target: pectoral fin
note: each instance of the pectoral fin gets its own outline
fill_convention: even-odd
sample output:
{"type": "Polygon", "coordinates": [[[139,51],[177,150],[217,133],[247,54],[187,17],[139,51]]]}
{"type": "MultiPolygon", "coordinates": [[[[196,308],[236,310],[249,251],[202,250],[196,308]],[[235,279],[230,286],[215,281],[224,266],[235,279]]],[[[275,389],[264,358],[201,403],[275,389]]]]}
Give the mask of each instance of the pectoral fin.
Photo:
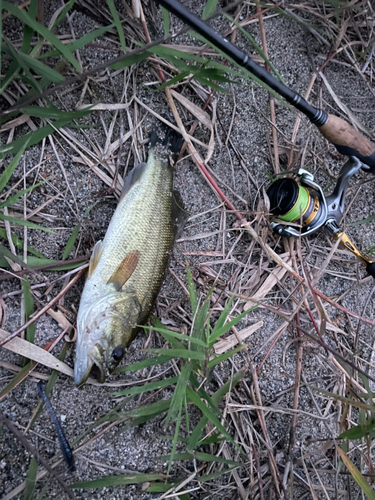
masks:
{"type": "Polygon", "coordinates": [[[101,240],[99,240],[95,245],[90,259],[88,273],[88,278],[90,278],[98,264],[100,259],[103,252],[103,244],[101,240]]]}
{"type": "Polygon", "coordinates": [[[107,282],[108,284],[112,283],[117,291],[120,291],[123,286],[128,280],[131,276],[136,268],[140,257],[140,253],[138,250],[129,253],[125,256],[123,260],[107,282]]]}

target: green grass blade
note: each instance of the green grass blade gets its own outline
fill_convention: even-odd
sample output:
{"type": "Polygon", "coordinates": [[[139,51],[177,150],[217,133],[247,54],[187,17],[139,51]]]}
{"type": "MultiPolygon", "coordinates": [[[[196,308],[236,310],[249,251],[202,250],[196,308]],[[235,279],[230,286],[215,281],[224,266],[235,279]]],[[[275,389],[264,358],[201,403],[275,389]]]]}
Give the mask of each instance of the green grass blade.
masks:
{"type": "Polygon", "coordinates": [[[219,410],[218,406],[212,399],[205,390],[201,383],[197,378],[195,373],[193,371],[190,376],[190,380],[191,384],[196,390],[199,397],[207,402],[208,405],[214,413],[220,414],[220,410],[219,410]]]}
{"type": "Polygon", "coordinates": [[[34,457],[32,457],[29,466],[26,479],[26,483],[23,498],[23,500],[32,500],[34,495],[34,492],[36,484],[36,478],[38,466],[37,459],[34,457]]]}
{"type": "Polygon", "coordinates": [[[203,341],[199,339],[193,338],[189,336],[184,334],[180,334],[176,332],[163,328],[149,327],[144,325],[141,327],[147,330],[154,330],[164,336],[165,335],[179,339],[188,341],[194,344],[200,345],[201,346],[206,347],[206,343],[203,341]]]}
{"type": "Polygon", "coordinates": [[[157,88],[158,91],[161,91],[170,86],[181,81],[185,78],[191,74],[191,71],[183,71],[174,77],[168,80],[157,88]]]}
{"type": "Polygon", "coordinates": [[[167,36],[168,36],[170,28],[170,20],[169,11],[163,7],[162,8],[162,13],[163,23],[164,35],[167,36]]]}
{"type": "Polygon", "coordinates": [[[261,48],[246,30],[233,18],[227,14],[224,14],[224,18],[225,17],[238,28],[241,32],[247,39],[249,41],[256,51],[269,67],[280,81],[285,84],[281,76],[273,65],[267,57],[261,48]]]}
{"type": "Polygon", "coordinates": [[[110,394],[113,396],[134,395],[167,387],[174,384],[178,382],[180,376],[176,376],[162,380],[149,383],[143,385],[130,388],[120,391],[110,394]]]}
{"type": "MultiPolygon", "coordinates": [[[[2,48],[5,54],[7,54],[10,59],[14,61],[17,65],[23,72],[23,78],[32,88],[38,92],[41,92],[41,88],[39,83],[30,72],[29,67],[27,63],[29,56],[15,49],[10,41],[3,35],[2,48]]],[[[1,87],[0,91],[1,93],[5,90],[1,87]]],[[[7,85],[10,83],[6,81],[7,85]]]]}
{"type": "Polygon", "coordinates": [[[133,371],[137,371],[151,366],[160,365],[169,361],[170,361],[170,357],[168,356],[158,356],[151,358],[124,367],[115,368],[114,373],[119,373],[133,371]]]}
{"type": "MultiPolygon", "coordinates": [[[[187,452],[185,453],[176,453],[174,459],[175,461],[194,460],[194,459],[205,462],[211,462],[222,463],[227,465],[236,466],[241,466],[242,464],[238,462],[202,452],[197,452],[191,453],[187,452]]],[[[166,455],[158,457],[157,456],[157,460],[169,460],[171,457],[171,455],[166,455]]]]}
{"type": "Polygon", "coordinates": [[[82,70],[78,62],[72,54],[56,36],[47,28],[39,23],[30,16],[23,10],[18,8],[18,7],[7,2],[3,2],[3,8],[9,12],[18,19],[38,33],[48,41],[71,63],[76,70],[81,74],[82,70]]]}
{"type": "Polygon", "coordinates": [[[171,344],[174,349],[179,349],[183,350],[187,352],[187,350],[183,344],[173,336],[169,334],[169,330],[166,330],[165,327],[158,318],[152,317],[151,322],[155,330],[160,332],[163,337],[171,344]]]}
{"type": "Polygon", "coordinates": [[[353,427],[342,433],[340,435],[337,439],[348,439],[353,440],[360,439],[366,436],[373,435],[373,432],[375,428],[375,421],[371,419],[371,421],[365,424],[353,427]]]}
{"type": "MultiPolygon", "coordinates": [[[[214,404],[218,405],[224,397],[231,389],[231,388],[236,386],[238,382],[242,380],[245,376],[245,370],[239,370],[233,377],[232,379],[227,381],[223,386],[218,389],[211,398],[214,404]]],[[[202,432],[207,424],[209,419],[205,416],[203,416],[198,423],[192,432],[188,444],[188,450],[194,450],[197,446],[200,440],[202,432]]]]}
{"type": "Polygon", "coordinates": [[[64,19],[66,15],[73,6],[76,0],[70,0],[64,7],[56,19],[53,25],[52,24],[52,29],[53,29],[60,24],[60,22],[64,19]]]}
{"type": "Polygon", "coordinates": [[[124,60],[113,64],[109,67],[114,70],[123,69],[121,68],[132,66],[146,59],[151,56],[150,52],[147,52],[147,51],[140,54],[136,54],[132,56],[128,57],[124,60]]]}
{"type": "Polygon", "coordinates": [[[147,349],[146,352],[151,352],[168,356],[171,358],[176,358],[178,357],[189,360],[190,359],[202,361],[206,360],[205,359],[204,353],[198,352],[189,351],[185,349],[147,349]]]}
{"type": "Polygon", "coordinates": [[[0,209],[5,207],[9,207],[13,205],[17,199],[21,198],[23,195],[31,191],[37,187],[48,181],[46,179],[45,181],[35,184],[27,188],[17,192],[16,194],[8,198],[4,202],[0,203],[0,209]]]}
{"type": "Polygon", "coordinates": [[[204,78],[198,74],[194,76],[194,79],[203,85],[207,86],[213,90],[226,94],[229,94],[229,91],[221,86],[216,84],[210,80],[204,78]]]}
{"type": "Polygon", "coordinates": [[[29,140],[25,140],[21,147],[13,159],[6,168],[0,178],[0,192],[5,187],[14,171],[17,166],[20,159],[30,141],[30,138],[29,140]]]}
{"type": "Polygon", "coordinates": [[[211,333],[209,340],[209,344],[211,348],[217,339],[223,335],[233,326],[234,326],[240,321],[248,314],[256,308],[258,306],[253,306],[253,307],[245,311],[223,326],[215,331],[215,333],[211,333]]]}
{"type": "MultiPolygon", "coordinates": [[[[0,90],[0,95],[2,94],[7,87],[17,76],[21,69],[21,68],[17,61],[13,60],[10,65],[4,77],[1,81],[0,90]]],[[[2,52],[0,49],[0,61],[2,52]]],[[[0,23],[1,21],[1,15],[0,17],[0,23]]]]}
{"type": "Polygon", "coordinates": [[[213,335],[215,335],[216,331],[224,326],[225,322],[226,321],[230,311],[234,297],[234,295],[232,295],[227,303],[224,308],[214,326],[211,333],[213,335]]]}
{"type": "Polygon", "coordinates": [[[239,467],[228,467],[230,468],[220,470],[220,471],[210,474],[199,477],[198,480],[201,483],[207,482],[216,479],[225,474],[231,473],[234,470],[239,467]]]}
{"type": "MultiPolygon", "coordinates": [[[[4,256],[6,257],[12,261],[18,263],[22,268],[26,268],[28,267],[19,257],[15,255],[9,250],[4,246],[1,243],[0,245],[0,256],[4,256]]],[[[9,263],[4,259],[7,263],[9,267],[9,263]]]]}
{"type": "Polygon", "coordinates": [[[281,96],[253,74],[234,61],[234,60],[225,54],[215,46],[202,36],[195,32],[189,32],[193,37],[201,41],[211,47],[215,50],[226,59],[235,65],[239,69],[241,73],[243,78],[247,80],[252,80],[258,84],[258,85],[266,90],[277,99],[290,110],[295,113],[295,109],[291,105],[281,98],[281,96]]]}
{"type": "Polygon", "coordinates": [[[42,226],[40,226],[29,221],[19,218],[15,217],[7,216],[0,212],[0,218],[1,220],[5,220],[13,223],[14,224],[28,227],[34,229],[36,229],[51,233],[52,234],[56,234],[51,230],[42,226]]]}
{"type": "MultiPolygon", "coordinates": [[[[30,283],[26,276],[22,281],[23,293],[24,297],[25,315],[25,322],[28,322],[30,318],[34,312],[34,302],[30,283]]],[[[28,342],[34,343],[36,323],[31,324],[26,330],[26,335],[25,337],[28,342]]],[[[27,364],[30,360],[25,358],[23,365],[27,364]]]]}
{"type": "Polygon", "coordinates": [[[366,496],[370,500],[375,500],[375,492],[358,469],[354,465],[349,458],[341,448],[337,447],[336,448],[344,464],[352,476],[355,481],[366,496]]]}
{"type": "Polygon", "coordinates": [[[246,348],[248,346],[244,345],[241,345],[237,347],[228,351],[227,352],[217,356],[213,359],[208,362],[207,367],[209,369],[213,368],[213,367],[222,362],[233,356],[236,353],[246,348]]]}
{"type": "Polygon", "coordinates": [[[81,225],[81,223],[78,223],[73,230],[71,236],[70,236],[66,245],[62,256],[62,260],[66,260],[68,257],[74,245],[78,235],[81,225]]]}
{"type": "Polygon", "coordinates": [[[33,117],[50,119],[53,120],[67,120],[71,121],[77,119],[79,119],[89,114],[91,111],[88,107],[82,110],[71,112],[62,111],[55,107],[51,108],[52,107],[28,106],[22,107],[20,111],[25,114],[33,117]]]}
{"type": "Polygon", "coordinates": [[[186,267],[187,279],[188,289],[189,295],[192,312],[192,316],[194,317],[196,313],[198,305],[198,297],[196,289],[194,283],[190,267],[187,264],[186,267]]]}
{"type": "MultiPolygon", "coordinates": [[[[23,249],[24,245],[24,242],[16,236],[11,234],[11,238],[14,245],[18,248],[23,249]]],[[[38,252],[31,247],[27,245],[27,251],[40,258],[45,258],[45,257],[42,253],[38,252]]],[[[0,238],[7,240],[7,237],[6,232],[4,229],[0,228],[0,238]]]]}
{"type": "Polygon", "coordinates": [[[151,415],[157,415],[163,413],[168,410],[171,402],[171,399],[158,401],[149,405],[138,408],[133,409],[128,412],[129,416],[133,418],[141,417],[151,415]]]}
{"type": "MultiPolygon", "coordinates": [[[[0,0],[0,34],[0,42],[1,44],[2,36],[2,13],[3,9],[2,2],[4,0],[0,0]]],[[[2,68],[2,64],[1,66],[2,61],[2,57],[1,46],[0,48],[0,68],[2,68]]]]}
{"type": "Polygon", "coordinates": [[[207,0],[206,4],[205,5],[202,17],[204,20],[208,18],[215,10],[217,6],[218,2],[218,0],[207,0]]]}
{"type": "Polygon", "coordinates": [[[179,413],[181,414],[181,410],[182,406],[186,393],[186,389],[190,376],[192,369],[190,363],[186,363],[183,367],[180,374],[178,378],[177,384],[173,395],[170,407],[165,422],[165,427],[170,422],[174,420],[179,413]]]}
{"type": "MultiPolygon", "coordinates": [[[[26,142],[26,147],[30,147],[38,143],[43,139],[49,135],[53,134],[55,132],[55,128],[60,128],[68,124],[71,120],[59,120],[54,122],[53,121],[53,126],[49,125],[42,127],[35,131],[30,132],[8,144],[0,145],[0,160],[5,158],[6,154],[18,154],[21,148],[22,149],[26,142]]],[[[1,183],[1,177],[0,180],[1,183]]]]}
{"type": "Polygon", "coordinates": [[[353,226],[365,224],[372,222],[375,220],[375,214],[372,215],[364,219],[351,223],[347,224],[350,226],[353,226]]]}
{"type": "Polygon", "coordinates": [[[15,50],[13,46],[8,42],[6,46],[9,50],[13,59],[15,59],[28,77],[30,84],[39,92],[43,91],[40,85],[35,79],[28,70],[31,69],[44,78],[46,78],[49,82],[58,83],[62,83],[65,79],[62,75],[53,69],[27,54],[20,51],[15,50]]]}
{"type": "MultiPolygon", "coordinates": [[[[168,482],[166,483],[151,483],[145,491],[149,493],[164,493],[171,489],[175,487],[179,484],[176,482],[168,482]]],[[[174,493],[174,498],[176,498],[180,500],[191,500],[191,499],[190,495],[186,493],[184,494],[180,494],[178,492],[174,493]]]]}
{"type": "Polygon", "coordinates": [[[198,311],[195,318],[193,327],[192,338],[201,342],[203,342],[204,346],[203,348],[198,347],[195,343],[192,342],[191,351],[199,351],[203,353],[207,350],[208,346],[207,342],[205,324],[208,319],[208,315],[210,304],[210,300],[208,296],[198,311]]]}
{"type": "MultiPolygon", "coordinates": [[[[114,27],[114,24],[112,24],[107,26],[94,30],[86,34],[77,40],[66,45],[67,49],[74,52],[80,49],[98,38],[114,27]]],[[[46,58],[55,57],[59,55],[59,52],[55,50],[52,50],[42,54],[37,58],[40,60],[46,58]]]]}
{"type": "Polygon", "coordinates": [[[178,432],[180,427],[182,410],[182,403],[181,405],[178,412],[175,431],[173,439],[172,448],[170,456],[170,460],[168,465],[167,474],[169,475],[173,460],[175,459],[175,454],[178,438],[178,432]]]}
{"type": "Polygon", "coordinates": [[[29,363],[22,368],[6,386],[0,393],[0,400],[1,400],[8,394],[18,385],[25,379],[29,376],[38,363],[34,361],[30,361],[29,363]]]}
{"type": "MultiPolygon", "coordinates": [[[[58,261],[51,259],[32,256],[27,256],[27,266],[31,268],[42,266],[49,266],[44,269],[46,270],[57,271],[61,271],[74,269],[84,264],[84,261],[74,262],[66,261],[66,263],[61,263],[56,265],[58,261]]],[[[0,257],[0,267],[6,268],[10,267],[6,260],[0,257]]],[[[21,265],[26,266],[20,259],[18,259],[21,265]]],[[[15,258],[13,255],[13,261],[15,258]]],[[[0,253],[1,256],[1,250],[0,253]]]]}
{"type": "MultiPolygon", "coordinates": [[[[29,52],[33,35],[34,34],[33,29],[28,26],[24,27],[23,41],[22,45],[21,50],[25,54],[29,52]]],[[[38,3],[38,0],[31,0],[30,4],[28,8],[28,15],[35,21],[36,19],[38,3]]]]}
{"type": "Polygon", "coordinates": [[[200,409],[203,414],[218,430],[222,434],[235,446],[238,451],[242,452],[241,448],[238,446],[218,419],[208,407],[203,403],[199,397],[193,390],[191,387],[187,386],[186,391],[188,398],[200,409]]]}
{"type": "Polygon", "coordinates": [[[120,18],[119,17],[118,13],[114,4],[113,0],[107,0],[107,3],[114,21],[114,23],[118,32],[119,37],[121,46],[124,53],[126,53],[126,45],[125,38],[120,18]]]}
{"type": "Polygon", "coordinates": [[[166,479],[166,476],[161,474],[151,474],[136,473],[132,474],[127,474],[116,476],[105,476],[99,479],[94,480],[85,482],[71,484],[70,487],[73,489],[80,489],[101,488],[118,486],[134,484],[139,484],[145,482],[158,480],[162,481],[166,479]]]}
{"type": "MultiPolygon", "coordinates": [[[[69,238],[65,248],[62,256],[62,260],[66,260],[68,257],[74,245],[78,235],[81,225],[82,221],[80,221],[75,227],[73,230],[72,234],[69,238]]],[[[100,201],[97,201],[88,207],[85,211],[82,218],[83,220],[89,213],[100,201]]]]}
{"type": "Polygon", "coordinates": [[[372,413],[375,413],[375,405],[370,405],[365,403],[360,400],[356,400],[352,398],[347,398],[323,389],[306,384],[306,386],[314,391],[319,392],[330,398],[348,405],[361,409],[366,410],[372,413]]]}

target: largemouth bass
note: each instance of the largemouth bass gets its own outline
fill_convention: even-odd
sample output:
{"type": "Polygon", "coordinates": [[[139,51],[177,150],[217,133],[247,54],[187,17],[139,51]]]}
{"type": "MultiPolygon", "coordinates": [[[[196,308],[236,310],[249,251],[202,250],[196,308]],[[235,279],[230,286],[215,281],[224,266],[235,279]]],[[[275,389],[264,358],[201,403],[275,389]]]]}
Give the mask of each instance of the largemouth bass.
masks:
{"type": "Polygon", "coordinates": [[[133,340],[137,334],[137,325],[141,324],[148,318],[161,285],[178,227],[183,219],[181,205],[173,190],[173,169],[169,161],[169,154],[179,152],[182,144],[181,137],[168,131],[163,142],[154,130],[151,134],[151,146],[147,163],[138,164],[126,178],[121,196],[103,241],[97,241],[89,265],[88,276],[81,298],[77,319],[77,328],[78,336],[74,372],[75,382],[78,387],[84,383],[93,369],[94,375],[102,383],[107,375],[112,372],[124,355],[125,349],[133,340]]]}

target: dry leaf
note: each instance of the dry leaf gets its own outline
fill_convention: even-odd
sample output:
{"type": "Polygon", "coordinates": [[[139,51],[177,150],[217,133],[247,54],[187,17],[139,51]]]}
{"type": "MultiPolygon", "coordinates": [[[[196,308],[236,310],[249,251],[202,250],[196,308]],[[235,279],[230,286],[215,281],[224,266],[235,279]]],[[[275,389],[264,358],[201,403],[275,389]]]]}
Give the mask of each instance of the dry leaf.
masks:
{"type": "Polygon", "coordinates": [[[263,320],[256,323],[239,331],[238,331],[237,335],[232,334],[225,339],[217,341],[214,345],[214,349],[216,354],[221,354],[236,346],[239,342],[239,339],[242,343],[244,341],[251,335],[256,331],[263,326],[263,320]]]}

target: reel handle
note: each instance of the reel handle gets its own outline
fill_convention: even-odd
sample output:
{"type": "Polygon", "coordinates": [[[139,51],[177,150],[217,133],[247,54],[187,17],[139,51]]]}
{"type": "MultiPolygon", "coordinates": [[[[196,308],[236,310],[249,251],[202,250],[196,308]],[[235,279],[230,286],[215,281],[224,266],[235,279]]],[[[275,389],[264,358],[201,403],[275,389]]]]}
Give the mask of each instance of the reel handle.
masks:
{"type": "MultiPolygon", "coordinates": [[[[375,278],[375,261],[371,260],[371,258],[365,254],[358,250],[358,249],[350,239],[347,234],[340,229],[333,235],[335,239],[339,239],[341,236],[340,244],[348,250],[358,258],[365,266],[368,274],[375,278]]],[[[329,231],[331,227],[326,226],[329,231]]]]}
{"type": "Polygon", "coordinates": [[[375,174],[375,145],[363,135],[342,119],[334,115],[329,114],[327,122],[318,128],[319,130],[326,139],[334,145],[339,153],[346,156],[353,156],[359,159],[364,164],[371,168],[365,171],[375,174]]]}

